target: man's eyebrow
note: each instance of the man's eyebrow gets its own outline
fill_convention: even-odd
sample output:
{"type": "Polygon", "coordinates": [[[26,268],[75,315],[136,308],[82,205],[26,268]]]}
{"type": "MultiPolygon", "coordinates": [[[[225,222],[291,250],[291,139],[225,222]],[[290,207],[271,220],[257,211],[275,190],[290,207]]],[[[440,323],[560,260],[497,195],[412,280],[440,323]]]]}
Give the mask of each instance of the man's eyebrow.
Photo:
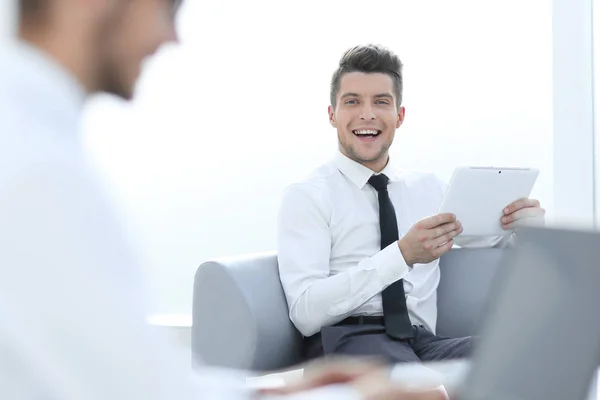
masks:
{"type": "MultiPolygon", "coordinates": [[[[362,96],[356,93],[352,92],[347,92],[349,93],[344,93],[341,97],[341,98],[354,97],[362,97],[362,96]]],[[[378,98],[386,98],[393,99],[393,97],[391,94],[387,93],[380,93],[382,94],[377,94],[373,97],[378,98]]]]}

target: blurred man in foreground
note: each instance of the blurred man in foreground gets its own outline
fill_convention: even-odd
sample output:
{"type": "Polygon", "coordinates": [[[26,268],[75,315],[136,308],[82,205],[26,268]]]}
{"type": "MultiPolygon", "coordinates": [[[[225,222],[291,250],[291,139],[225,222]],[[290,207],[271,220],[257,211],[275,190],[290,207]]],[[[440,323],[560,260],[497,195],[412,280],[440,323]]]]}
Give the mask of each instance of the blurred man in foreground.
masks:
{"type": "Polygon", "coordinates": [[[0,399],[112,399],[247,399],[261,396],[290,398],[409,399],[421,400],[441,398],[439,393],[408,393],[393,385],[386,370],[377,366],[343,361],[327,365],[313,376],[293,386],[269,393],[255,393],[246,387],[244,373],[202,368],[194,375],[179,360],[165,338],[150,330],[145,318],[147,314],[142,277],[118,221],[113,214],[83,157],[78,138],[78,120],[85,101],[90,94],[104,92],[131,100],[142,61],[166,42],[177,40],[174,24],[175,1],[169,0],[20,0],[19,40],[0,52],[0,399]]]}

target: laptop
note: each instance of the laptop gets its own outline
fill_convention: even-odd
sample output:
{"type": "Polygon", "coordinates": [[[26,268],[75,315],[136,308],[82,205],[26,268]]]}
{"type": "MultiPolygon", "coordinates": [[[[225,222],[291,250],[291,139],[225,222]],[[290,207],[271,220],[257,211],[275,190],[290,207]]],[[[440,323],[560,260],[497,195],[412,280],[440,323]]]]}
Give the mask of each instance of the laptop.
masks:
{"type": "MultiPolygon", "coordinates": [[[[600,233],[546,228],[524,228],[518,232],[518,244],[507,252],[502,262],[504,270],[498,276],[496,285],[486,307],[484,323],[470,361],[460,360],[425,364],[421,370],[412,368],[415,386],[428,385],[437,380],[444,384],[455,400],[586,400],[590,385],[600,363],[600,233]],[[431,373],[423,373],[426,368],[431,373]]],[[[394,373],[407,375],[409,365],[394,373]]]]}
{"type": "Polygon", "coordinates": [[[459,388],[457,398],[461,400],[580,400],[587,399],[590,385],[600,363],[600,233],[544,228],[527,228],[519,232],[517,246],[508,251],[503,262],[506,273],[500,274],[498,284],[487,306],[483,328],[463,385],[459,388]]]}
{"type": "Polygon", "coordinates": [[[485,319],[471,359],[429,363],[421,365],[398,365],[393,375],[414,387],[429,387],[442,384],[455,400],[584,400],[588,397],[590,385],[600,363],[600,233],[544,228],[525,228],[519,231],[517,245],[505,253],[502,273],[498,274],[497,282],[486,306],[485,319]]]}

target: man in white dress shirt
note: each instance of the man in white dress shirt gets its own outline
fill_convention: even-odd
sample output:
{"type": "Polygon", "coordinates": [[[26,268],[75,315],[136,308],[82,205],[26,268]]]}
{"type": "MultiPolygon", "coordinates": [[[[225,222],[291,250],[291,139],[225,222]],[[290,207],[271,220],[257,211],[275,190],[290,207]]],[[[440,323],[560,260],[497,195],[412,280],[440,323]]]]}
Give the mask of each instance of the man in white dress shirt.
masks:
{"type": "MultiPolygon", "coordinates": [[[[125,99],[131,98],[142,60],[165,42],[175,40],[174,0],[20,0],[19,39],[0,52],[0,399],[119,400],[247,399],[262,398],[246,386],[244,373],[203,367],[195,374],[183,364],[166,339],[146,324],[146,296],[138,264],[116,219],[83,156],[78,135],[78,121],[86,96],[99,92],[107,92],[125,99]]],[[[418,399],[436,399],[440,393],[408,393],[390,383],[386,369],[344,362],[324,367],[315,377],[268,395],[279,398],[418,399]]]]}
{"type": "MultiPolygon", "coordinates": [[[[289,186],[283,196],[278,225],[278,257],[281,281],[287,298],[291,320],[306,339],[306,351],[309,358],[325,354],[378,355],[391,362],[417,362],[467,357],[472,346],[472,338],[445,338],[436,336],[436,292],[440,277],[438,259],[455,244],[466,246],[505,246],[512,236],[460,240],[461,225],[452,214],[435,215],[444,194],[444,184],[431,174],[407,173],[395,170],[388,154],[396,130],[403,122],[406,113],[402,103],[402,63],[396,55],[381,46],[368,45],[351,48],[342,57],[332,79],[329,118],[338,135],[339,152],[333,161],[316,169],[308,179],[289,186]]],[[[528,221],[543,221],[544,211],[537,200],[523,199],[507,206],[502,221],[504,229],[512,229],[528,221]]]]}

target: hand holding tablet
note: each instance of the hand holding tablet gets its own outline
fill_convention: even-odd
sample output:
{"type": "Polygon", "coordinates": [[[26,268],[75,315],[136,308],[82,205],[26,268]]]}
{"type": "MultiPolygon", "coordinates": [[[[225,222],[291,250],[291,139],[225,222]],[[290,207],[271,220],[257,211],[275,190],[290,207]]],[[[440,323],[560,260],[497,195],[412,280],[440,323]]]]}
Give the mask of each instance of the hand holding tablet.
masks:
{"type": "Polygon", "coordinates": [[[531,220],[540,219],[545,213],[537,200],[532,200],[528,198],[539,174],[538,170],[522,168],[466,167],[457,167],[453,175],[438,213],[449,213],[454,214],[463,227],[462,235],[477,237],[501,236],[507,234],[507,231],[526,224],[531,220]]]}
{"type": "Polygon", "coordinates": [[[407,265],[411,267],[417,263],[425,264],[437,259],[452,248],[453,244],[453,238],[462,232],[462,227],[460,223],[453,214],[445,213],[426,218],[416,223],[398,242],[398,246],[407,265]]]}
{"type": "Polygon", "coordinates": [[[472,167],[460,167],[455,170],[437,215],[420,220],[397,242],[407,265],[412,266],[417,263],[428,263],[440,257],[452,248],[456,236],[480,237],[503,236],[518,227],[543,223],[545,212],[541,207],[539,201],[528,198],[538,176],[538,170],[531,169],[472,167]]]}

